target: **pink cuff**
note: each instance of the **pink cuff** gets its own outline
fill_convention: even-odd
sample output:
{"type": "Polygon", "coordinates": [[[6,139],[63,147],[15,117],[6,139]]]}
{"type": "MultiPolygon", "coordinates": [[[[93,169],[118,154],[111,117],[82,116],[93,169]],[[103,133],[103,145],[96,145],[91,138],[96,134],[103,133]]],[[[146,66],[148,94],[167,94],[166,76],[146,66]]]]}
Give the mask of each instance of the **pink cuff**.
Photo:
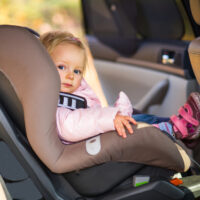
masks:
{"type": "Polygon", "coordinates": [[[132,116],[132,114],[133,110],[132,105],[128,97],[125,93],[121,91],[119,94],[119,96],[117,100],[114,105],[116,107],[119,109],[119,113],[122,115],[127,116],[132,116]]]}

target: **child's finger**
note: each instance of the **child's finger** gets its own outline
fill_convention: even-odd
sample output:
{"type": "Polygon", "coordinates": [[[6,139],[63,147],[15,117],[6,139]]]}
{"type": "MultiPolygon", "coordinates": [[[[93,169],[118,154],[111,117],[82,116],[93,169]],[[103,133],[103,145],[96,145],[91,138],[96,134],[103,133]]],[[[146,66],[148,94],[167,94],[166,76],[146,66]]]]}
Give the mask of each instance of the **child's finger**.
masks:
{"type": "Polygon", "coordinates": [[[121,133],[120,129],[118,122],[116,125],[115,123],[115,128],[119,136],[122,136],[122,131],[121,133]]]}
{"type": "Polygon", "coordinates": [[[124,127],[121,121],[116,124],[116,129],[118,133],[121,137],[126,138],[127,137],[126,134],[124,127]]]}
{"type": "Polygon", "coordinates": [[[129,121],[125,120],[123,122],[124,125],[127,129],[130,134],[133,134],[133,130],[131,125],[130,125],[129,121]]]}
{"type": "Polygon", "coordinates": [[[126,116],[128,117],[126,119],[128,120],[135,125],[138,123],[135,121],[136,120],[131,117],[126,116]]]}

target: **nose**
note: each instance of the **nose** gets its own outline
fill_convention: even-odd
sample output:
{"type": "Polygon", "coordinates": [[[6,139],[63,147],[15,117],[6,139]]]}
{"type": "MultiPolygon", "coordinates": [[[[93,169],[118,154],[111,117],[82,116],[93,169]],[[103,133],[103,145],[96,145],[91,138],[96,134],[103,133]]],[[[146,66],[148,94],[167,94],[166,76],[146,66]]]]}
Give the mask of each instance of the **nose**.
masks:
{"type": "Polygon", "coordinates": [[[65,78],[68,79],[73,80],[74,78],[74,73],[71,71],[70,71],[66,74],[65,78]]]}

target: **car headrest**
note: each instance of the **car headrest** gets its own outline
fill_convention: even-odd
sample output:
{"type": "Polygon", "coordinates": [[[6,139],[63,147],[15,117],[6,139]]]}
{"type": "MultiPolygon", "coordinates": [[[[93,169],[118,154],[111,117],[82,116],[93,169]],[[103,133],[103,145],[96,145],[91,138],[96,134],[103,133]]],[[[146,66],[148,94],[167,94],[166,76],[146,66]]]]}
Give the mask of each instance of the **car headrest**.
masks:
{"type": "Polygon", "coordinates": [[[200,11],[199,13],[200,7],[200,0],[190,0],[189,3],[190,3],[190,7],[192,15],[193,18],[195,22],[199,25],[200,25],[200,11]]]}
{"type": "Polygon", "coordinates": [[[183,20],[179,12],[179,10],[174,0],[169,0],[165,1],[155,0],[148,1],[144,0],[137,0],[137,14],[138,12],[137,21],[137,27],[140,34],[145,38],[149,39],[164,40],[164,39],[171,40],[175,40],[179,39],[183,36],[184,32],[184,25],[183,20]]]}
{"type": "Polygon", "coordinates": [[[199,84],[200,84],[200,37],[197,38],[191,41],[190,46],[189,44],[189,49],[188,49],[190,60],[194,73],[199,84]]]}

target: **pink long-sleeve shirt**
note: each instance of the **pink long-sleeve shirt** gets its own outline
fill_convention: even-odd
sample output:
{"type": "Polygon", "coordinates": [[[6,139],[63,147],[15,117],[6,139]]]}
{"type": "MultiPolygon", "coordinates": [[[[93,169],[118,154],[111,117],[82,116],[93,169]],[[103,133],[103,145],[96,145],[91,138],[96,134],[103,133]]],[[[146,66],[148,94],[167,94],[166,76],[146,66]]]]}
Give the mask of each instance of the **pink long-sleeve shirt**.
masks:
{"type": "Polygon", "coordinates": [[[80,86],[73,94],[78,95],[83,97],[87,100],[87,104],[89,108],[72,110],[62,107],[57,108],[56,118],[57,124],[58,134],[60,138],[64,143],[77,142],[108,131],[115,130],[114,125],[114,119],[117,113],[123,115],[132,116],[132,106],[129,99],[124,92],[119,92],[119,97],[115,103],[114,107],[102,107],[100,102],[98,98],[94,92],[84,79],[83,79],[80,86]]]}

